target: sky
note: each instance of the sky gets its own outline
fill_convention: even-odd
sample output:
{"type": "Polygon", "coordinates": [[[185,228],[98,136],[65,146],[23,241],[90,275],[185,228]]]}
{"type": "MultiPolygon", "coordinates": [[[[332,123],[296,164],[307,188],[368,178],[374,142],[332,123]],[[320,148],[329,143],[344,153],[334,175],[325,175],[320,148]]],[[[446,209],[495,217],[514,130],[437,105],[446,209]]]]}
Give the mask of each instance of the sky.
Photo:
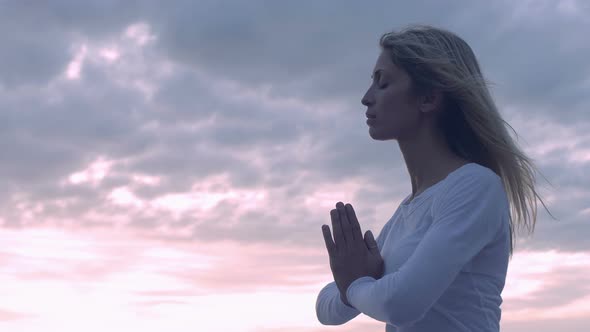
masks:
{"type": "Polygon", "coordinates": [[[323,326],[316,320],[315,303],[319,291],[333,279],[320,225],[330,223],[329,212],[339,200],[353,205],[362,228],[377,234],[412,188],[406,167],[396,141],[375,141],[370,138],[361,99],[371,82],[371,72],[379,53],[378,40],[383,33],[414,23],[428,24],[455,32],[469,43],[477,56],[501,115],[518,132],[517,143],[538,166],[537,189],[554,220],[539,201],[534,234],[519,230],[503,293],[501,330],[507,332],[587,331],[590,321],[590,168],[590,45],[585,36],[590,29],[590,3],[586,1],[366,1],[104,1],[0,1],[0,263],[0,331],[74,331],[341,332],[384,331],[385,324],[362,314],[342,326],[323,326]]]}

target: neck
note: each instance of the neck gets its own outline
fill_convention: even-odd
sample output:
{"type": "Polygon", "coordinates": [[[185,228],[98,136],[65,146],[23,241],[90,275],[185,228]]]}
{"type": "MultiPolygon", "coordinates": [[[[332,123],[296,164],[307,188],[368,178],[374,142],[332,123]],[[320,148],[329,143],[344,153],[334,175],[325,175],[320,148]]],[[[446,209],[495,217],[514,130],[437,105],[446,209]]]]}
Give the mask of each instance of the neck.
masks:
{"type": "Polygon", "coordinates": [[[412,198],[434,184],[444,179],[449,173],[468,162],[468,161],[456,155],[451,151],[442,135],[431,135],[432,131],[424,131],[423,135],[417,135],[410,140],[398,141],[402,153],[410,176],[412,188],[412,198]]]}

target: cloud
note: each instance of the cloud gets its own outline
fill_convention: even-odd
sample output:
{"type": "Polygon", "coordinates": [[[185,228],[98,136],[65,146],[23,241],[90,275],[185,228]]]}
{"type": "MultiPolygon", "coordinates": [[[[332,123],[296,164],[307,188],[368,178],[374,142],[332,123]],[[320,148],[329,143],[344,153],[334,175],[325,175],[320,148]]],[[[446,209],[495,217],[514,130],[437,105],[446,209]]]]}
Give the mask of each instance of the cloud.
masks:
{"type": "Polygon", "coordinates": [[[6,310],[0,309],[0,321],[4,322],[30,318],[30,317],[34,316],[27,313],[15,312],[10,310],[6,310]]]}
{"type": "MultiPolygon", "coordinates": [[[[69,251],[88,252],[82,247],[60,247],[59,241],[35,245],[42,250],[57,250],[57,256],[28,257],[26,253],[3,252],[0,259],[17,270],[24,283],[42,281],[59,283],[65,275],[77,282],[112,282],[127,286],[138,276],[148,276],[146,283],[133,289],[137,303],[146,308],[188,305],[190,298],[218,289],[229,292],[275,287],[280,290],[318,291],[309,287],[329,279],[320,229],[337,201],[353,203],[363,229],[371,229],[376,235],[411,189],[404,160],[395,143],[377,143],[369,137],[360,100],[370,83],[370,73],[378,54],[378,39],[382,33],[413,23],[427,23],[454,31],[472,46],[489,81],[500,112],[517,131],[521,145],[553,187],[538,174],[536,188],[558,221],[552,220],[538,201],[538,222],[532,237],[521,233],[516,244],[517,253],[558,250],[566,255],[587,252],[588,204],[589,130],[589,49],[582,32],[589,29],[590,6],[584,1],[496,1],[491,3],[420,1],[410,3],[306,0],[297,2],[239,1],[178,1],[167,5],[154,1],[85,1],[84,5],[67,1],[42,2],[32,6],[15,1],[0,3],[0,154],[0,224],[5,229],[29,231],[41,226],[49,229],[93,233],[129,231],[129,245],[116,245],[105,235],[105,247],[84,258],[69,256],[69,251]],[[166,259],[144,257],[132,244],[149,238],[166,247],[189,246],[191,250],[220,260],[207,268],[181,265],[190,255],[168,258],[179,265],[150,269],[149,263],[166,264],[166,259]],[[237,266],[241,283],[235,283],[226,266],[237,266]],[[179,283],[180,287],[154,287],[179,283]],[[267,274],[255,272],[263,266],[267,274]],[[56,258],[62,266],[50,264],[56,258]]],[[[526,289],[506,303],[509,312],[524,308],[535,317],[558,306],[578,305],[587,292],[575,267],[568,266],[547,275],[534,275],[526,289]],[[565,280],[577,285],[568,291],[558,284],[565,280]]],[[[3,306],[0,317],[17,317],[28,310],[3,306]]]]}
{"type": "MultiPolygon", "coordinates": [[[[182,230],[193,226],[193,239],[218,240],[227,237],[242,241],[270,241],[281,238],[281,234],[303,234],[298,240],[305,242],[308,231],[295,224],[292,231],[277,222],[279,214],[268,206],[282,206],[290,198],[300,202],[311,194],[343,186],[342,179],[354,177],[361,183],[373,183],[375,196],[363,203],[389,208],[378,221],[382,225],[393,208],[383,197],[404,198],[408,184],[404,171],[397,166],[387,182],[384,166],[402,164],[401,156],[372,143],[367,136],[361,100],[377,50],[376,41],[380,34],[411,22],[428,21],[456,31],[472,44],[485,69],[496,82],[499,108],[513,126],[536,143],[528,151],[539,160],[543,170],[550,170],[549,180],[560,178],[560,184],[572,183],[572,190],[583,190],[576,177],[562,175],[563,164],[555,164],[566,156],[575,170],[583,170],[587,164],[584,133],[589,124],[578,121],[574,128],[569,120],[582,119],[586,105],[585,93],[561,100],[557,91],[584,91],[586,63],[581,60],[587,52],[574,33],[588,22],[571,8],[586,10],[583,4],[574,3],[556,8],[547,3],[537,9],[560,27],[540,34],[544,21],[504,1],[487,6],[457,5],[446,8],[452,15],[445,19],[412,5],[401,10],[383,2],[382,7],[365,7],[352,2],[341,5],[331,21],[325,19],[334,8],[330,3],[304,2],[286,6],[216,2],[178,2],[176,6],[162,8],[150,3],[141,6],[126,2],[77,7],[57,3],[34,12],[20,6],[6,8],[14,16],[33,17],[58,31],[50,39],[60,40],[66,59],[50,75],[32,85],[13,83],[0,90],[1,124],[3,130],[2,151],[11,157],[0,166],[4,187],[4,224],[15,226],[31,222],[12,206],[17,202],[26,206],[41,205],[44,212],[34,214],[37,221],[57,222],[65,217],[77,218],[88,210],[100,220],[78,221],[91,227],[109,224],[110,220],[143,228],[168,223],[182,230]],[[145,206],[160,206],[172,192],[189,197],[195,185],[225,175],[224,186],[247,192],[262,192],[278,200],[271,203],[264,197],[251,220],[237,211],[244,202],[230,197],[207,215],[194,200],[192,209],[179,210],[155,208],[148,213],[145,206]],[[75,184],[67,179],[102,159],[113,163],[102,179],[75,184]],[[111,5],[118,9],[105,30],[89,17],[91,11],[109,11],[111,5]],[[267,226],[268,235],[244,233],[241,226],[256,222],[267,226]],[[226,214],[242,219],[229,230],[213,218],[226,214]],[[128,205],[116,203],[111,197],[123,192],[134,200],[138,214],[128,205]],[[133,179],[140,174],[158,179],[158,185],[137,184],[133,179]],[[538,68],[553,68],[555,59],[568,59],[559,70],[542,70],[542,75],[560,76],[540,78],[538,68]],[[498,23],[472,30],[476,17],[498,23]],[[376,19],[351,26],[363,11],[376,19]],[[561,123],[552,119],[564,107],[577,116],[560,115],[561,123]],[[534,102],[536,123],[528,120],[534,102]],[[534,66],[520,63],[535,58],[534,66]],[[239,49],[239,61],[232,61],[239,49]],[[293,187],[292,178],[301,178],[293,187]],[[387,186],[386,182],[406,185],[387,186]],[[76,15],[74,22],[64,19],[76,15]],[[187,211],[201,211],[190,216],[187,211]]],[[[583,199],[560,203],[560,197],[548,192],[561,217],[574,210],[569,220],[585,220],[583,199]]],[[[366,193],[365,185],[347,186],[351,198],[366,193]]],[[[536,243],[546,249],[554,244],[545,240],[536,243]]],[[[40,53],[21,48],[23,54],[40,53]]]]}

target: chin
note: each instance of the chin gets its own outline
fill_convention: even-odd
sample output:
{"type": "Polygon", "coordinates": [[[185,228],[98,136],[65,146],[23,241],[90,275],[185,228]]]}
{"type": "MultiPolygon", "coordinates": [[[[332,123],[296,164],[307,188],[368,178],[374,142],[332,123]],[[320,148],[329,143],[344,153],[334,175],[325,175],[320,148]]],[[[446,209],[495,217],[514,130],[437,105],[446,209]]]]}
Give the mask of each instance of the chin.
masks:
{"type": "Polygon", "coordinates": [[[397,136],[393,133],[390,132],[390,133],[383,134],[373,128],[369,130],[369,136],[375,140],[382,141],[397,140],[397,136]]]}

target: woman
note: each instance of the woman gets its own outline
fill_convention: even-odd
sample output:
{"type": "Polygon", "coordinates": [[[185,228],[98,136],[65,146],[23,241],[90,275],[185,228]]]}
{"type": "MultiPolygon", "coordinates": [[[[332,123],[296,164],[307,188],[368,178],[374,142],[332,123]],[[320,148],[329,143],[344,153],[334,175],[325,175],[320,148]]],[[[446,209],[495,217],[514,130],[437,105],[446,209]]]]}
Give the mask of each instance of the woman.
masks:
{"type": "Polygon", "coordinates": [[[502,297],[508,263],[513,251],[513,210],[517,212],[519,224],[530,225],[527,201],[533,212],[532,229],[536,220],[536,209],[533,164],[512,140],[491,97],[475,56],[466,42],[451,32],[429,26],[413,25],[399,31],[383,34],[379,43],[381,51],[373,71],[373,81],[361,102],[366,106],[370,136],[376,140],[397,140],[411,179],[412,193],[405,198],[375,240],[369,230],[363,239],[358,221],[350,204],[339,202],[331,212],[334,242],[328,226],[322,228],[335,281],[328,284],[319,293],[316,304],[316,315],[323,325],[342,325],[361,313],[386,323],[386,331],[406,332],[499,331],[502,297]]]}

